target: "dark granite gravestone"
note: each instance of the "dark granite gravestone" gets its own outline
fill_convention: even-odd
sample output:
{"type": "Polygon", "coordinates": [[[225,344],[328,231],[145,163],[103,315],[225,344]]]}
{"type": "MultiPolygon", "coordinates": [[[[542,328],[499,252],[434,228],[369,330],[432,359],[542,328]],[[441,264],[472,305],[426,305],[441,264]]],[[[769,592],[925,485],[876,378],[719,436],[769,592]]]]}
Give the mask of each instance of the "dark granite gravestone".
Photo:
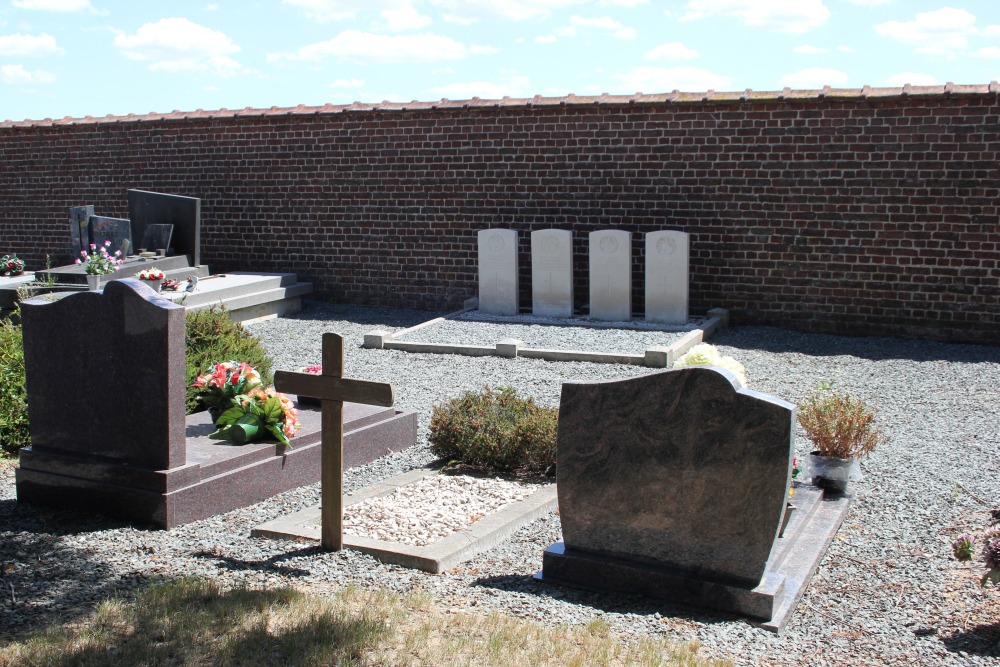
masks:
{"type": "MultiPolygon", "coordinates": [[[[90,217],[89,224],[90,244],[97,245],[97,251],[107,241],[112,242],[108,248],[109,254],[113,254],[117,251],[121,251],[123,257],[129,254],[134,250],[132,230],[129,220],[94,215],[90,217]]],[[[87,249],[90,252],[89,245],[87,249]]]]}
{"type": "Polygon", "coordinates": [[[173,224],[147,224],[142,239],[140,247],[150,251],[155,251],[159,249],[167,251],[171,248],[170,244],[173,231],[173,224]]]}
{"type": "Polygon", "coordinates": [[[82,206],[70,207],[70,225],[73,255],[75,260],[79,256],[81,251],[89,251],[89,218],[95,214],[95,209],[93,205],[82,206]]]}
{"type": "Polygon", "coordinates": [[[634,592],[749,616],[776,630],[783,626],[847,509],[847,499],[834,500],[824,509],[821,492],[803,487],[798,494],[804,509],[779,537],[786,511],[793,451],[794,406],[779,399],[741,388],[728,372],[709,366],[659,372],[629,380],[563,384],[559,416],[557,482],[563,541],[549,548],[543,556],[542,579],[617,592],[634,592]]]}
{"type": "MultiPolygon", "coordinates": [[[[273,441],[237,446],[207,437],[214,429],[206,412],[185,417],[185,309],[161,297],[132,277],[108,283],[102,292],[68,293],[53,302],[40,297],[22,302],[22,320],[31,445],[21,450],[16,484],[19,501],[94,512],[169,528],[257,502],[295,487],[320,481],[320,412],[300,410],[301,429],[293,439],[291,451],[273,441]],[[75,343],[67,341],[67,327],[71,325],[75,343]]],[[[352,404],[344,405],[345,457],[349,465],[360,465],[415,443],[417,431],[416,413],[352,404]]]]}
{"type": "MultiPolygon", "coordinates": [[[[132,222],[135,238],[144,239],[148,225],[169,224],[173,225],[173,236],[174,254],[186,255],[190,264],[194,266],[200,265],[200,199],[196,198],[135,190],[127,190],[129,216],[132,222]]],[[[147,245],[147,250],[158,249],[147,245]]]]}

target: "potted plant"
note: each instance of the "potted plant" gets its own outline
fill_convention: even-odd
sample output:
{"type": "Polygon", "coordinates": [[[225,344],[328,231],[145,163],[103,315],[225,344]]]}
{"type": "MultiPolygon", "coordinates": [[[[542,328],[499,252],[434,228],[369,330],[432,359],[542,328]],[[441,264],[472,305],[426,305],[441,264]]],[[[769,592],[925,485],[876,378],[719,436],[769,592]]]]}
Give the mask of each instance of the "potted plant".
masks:
{"type": "Polygon", "coordinates": [[[154,267],[150,267],[150,268],[142,270],[136,273],[136,277],[155,291],[160,292],[163,279],[164,280],[165,276],[164,272],[154,267]]]}
{"type": "Polygon", "coordinates": [[[112,254],[108,250],[111,244],[111,240],[106,240],[100,248],[95,244],[90,244],[90,253],[84,250],[80,251],[81,257],[74,261],[77,265],[82,265],[88,277],[88,284],[91,289],[97,289],[100,285],[100,276],[113,273],[122,265],[121,251],[117,250],[112,254]]]}
{"type": "MultiPolygon", "coordinates": [[[[987,568],[986,572],[981,579],[981,584],[984,588],[990,582],[1000,587],[1000,525],[995,525],[986,531],[982,536],[981,556],[987,568]]],[[[977,539],[976,535],[964,534],[955,540],[952,544],[953,553],[956,559],[963,562],[971,561],[974,555],[977,539]]]]}
{"type": "Polygon", "coordinates": [[[836,391],[826,391],[822,389],[803,401],[798,407],[798,421],[816,448],[811,452],[809,462],[814,484],[824,489],[840,493],[846,493],[850,480],[861,478],[859,460],[871,454],[877,447],[888,441],[888,437],[875,422],[875,410],[867,407],[861,399],[836,391]]]}

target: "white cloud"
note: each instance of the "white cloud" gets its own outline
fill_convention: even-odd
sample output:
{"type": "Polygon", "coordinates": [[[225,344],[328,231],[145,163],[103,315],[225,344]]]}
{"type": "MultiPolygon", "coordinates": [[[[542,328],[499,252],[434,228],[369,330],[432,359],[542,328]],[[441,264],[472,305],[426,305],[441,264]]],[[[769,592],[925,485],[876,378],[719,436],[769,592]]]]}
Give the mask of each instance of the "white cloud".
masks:
{"type": "Polygon", "coordinates": [[[799,89],[819,89],[826,85],[837,86],[845,86],[849,80],[848,74],[842,71],[830,68],[813,67],[804,69],[782,76],[780,80],[781,85],[799,89]]]}
{"type": "Polygon", "coordinates": [[[853,53],[855,50],[851,46],[842,44],[837,46],[837,51],[845,53],[853,53]]]}
{"type": "Polygon", "coordinates": [[[1000,47],[992,46],[981,48],[969,54],[974,57],[992,59],[1000,59],[1000,47]]]}
{"type": "Polygon", "coordinates": [[[36,36],[20,34],[0,35],[0,56],[39,56],[55,54],[61,52],[53,35],[45,34],[36,36]]]}
{"type": "Polygon", "coordinates": [[[464,23],[495,17],[518,21],[535,18],[545,17],[555,10],[585,3],[589,0],[429,0],[432,4],[445,10],[445,20],[464,23]]]}
{"type": "Polygon", "coordinates": [[[609,17],[589,18],[573,15],[570,20],[570,25],[573,27],[595,28],[610,31],[614,37],[621,39],[634,39],[636,36],[636,31],[632,28],[625,27],[619,22],[609,17]]]}
{"type": "Polygon", "coordinates": [[[626,72],[612,75],[611,79],[617,82],[619,91],[628,93],[641,92],[651,94],[667,92],[675,90],[700,92],[710,90],[724,90],[732,86],[732,80],[728,77],[698,68],[681,66],[670,68],[639,66],[626,72]]]}
{"type": "Polygon", "coordinates": [[[431,89],[432,94],[449,99],[469,99],[473,97],[478,97],[484,99],[499,99],[505,96],[516,97],[527,97],[533,94],[530,88],[530,81],[528,77],[521,75],[508,75],[500,82],[477,81],[462,83],[458,82],[431,89]]]}
{"type": "Polygon", "coordinates": [[[246,71],[241,65],[228,55],[240,51],[239,47],[224,33],[207,28],[183,18],[166,18],[153,23],[146,23],[131,35],[120,33],[115,37],[114,44],[130,59],[149,63],[149,69],[155,71],[179,72],[184,71],[211,71],[220,76],[232,76],[246,71]]]}
{"type": "Polygon", "coordinates": [[[877,6],[887,4],[893,0],[846,0],[849,2],[856,5],[863,6],[877,6]]]}
{"type": "Polygon", "coordinates": [[[692,49],[679,42],[672,42],[662,44],[646,52],[645,57],[646,60],[686,60],[698,58],[701,54],[696,50],[692,49]]]}
{"type": "Polygon", "coordinates": [[[600,0],[599,5],[606,6],[608,5],[613,6],[620,6],[629,8],[649,3],[649,0],[600,0]]]}
{"type": "Polygon", "coordinates": [[[748,27],[761,28],[783,32],[796,33],[805,32],[822,24],[830,15],[829,9],[824,5],[823,0],[687,0],[686,13],[681,16],[680,20],[696,20],[719,15],[735,17],[748,27]]]}
{"type": "Polygon", "coordinates": [[[23,9],[62,12],[69,12],[78,11],[86,9],[93,9],[89,0],[12,0],[11,4],[16,8],[23,9]]]}
{"type": "Polygon", "coordinates": [[[54,74],[41,70],[29,71],[19,64],[7,65],[0,66],[0,82],[5,84],[16,85],[51,84],[55,82],[56,78],[54,74]]]}
{"type": "Polygon", "coordinates": [[[466,45],[449,37],[432,34],[392,36],[368,33],[356,30],[346,30],[332,39],[304,46],[293,52],[272,53],[267,56],[268,62],[283,61],[321,61],[328,57],[349,58],[358,62],[392,63],[430,62],[462,59],[472,55],[486,55],[498,52],[494,47],[475,45],[466,45]]]}
{"type": "Polygon", "coordinates": [[[216,3],[210,3],[205,6],[205,10],[208,11],[216,11],[219,9],[219,5],[216,3]]]}
{"type": "Polygon", "coordinates": [[[537,43],[551,43],[557,41],[558,37],[555,35],[544,35],[540,36],[536,36],[533,40],[537,43]]]}
{"type": "Polygon", "coordinates": [[[825,54],[829,53],[829,49],[805,44],[793,48],[794,53],[811,55],[814,54],[825,54]]]}
{"type": "Polygon", "coordinates": [[[991,37],[996,36],[1000,36],[1000,25],[989,25],[984,28],[982,32],[986,36],[991,37]]]}
{"type": "Polygon", "coordinates": [[[963,9],[947,7],[930,12],[918,13],[914,20],[905,22],[889,21],[875,26],[876,32],[881,36],[914,46],[917,52],[933,55],[946,55],[966,48],[968,36],[978,31],[975,26],[976,16],[963,9]]]}
{"type": "Polygon", "coordinates": [[[938,83],[936,77],[926,74],[911,72],[901,72],[890,76],[885,80],[885,84],[889,86],[902,86],[908,83],[914,85],[933,85],[938,83]]]}
{"type": "Polygon", "coordinates": [[[383,9],[380,13],[385,22],[385,27],[390,30],[397,31],[402,31],[418,29],[427,25],[431,22],[430,18],[421,14],[411,5],[407,4],[402,6],[383,9]]]}
{"type": "Polygon", "coordinates": [[[357,89],[363,87],[365,83],[364,79],[338,79],[329,84],[331,88],[350,88],[357,89]]]}

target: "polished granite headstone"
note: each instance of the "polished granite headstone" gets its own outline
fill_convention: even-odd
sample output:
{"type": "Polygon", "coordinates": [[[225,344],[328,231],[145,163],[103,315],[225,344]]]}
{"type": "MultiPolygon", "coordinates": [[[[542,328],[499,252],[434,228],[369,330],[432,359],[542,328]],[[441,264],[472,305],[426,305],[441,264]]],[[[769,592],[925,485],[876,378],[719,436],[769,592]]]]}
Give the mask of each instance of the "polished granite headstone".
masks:
{"type": "Polygon", "coordinates": [[[95,214],[95,207],[91,205],[70,207],[70,227],[72,243],[72,253],[75,260],[82,251],[89,251],[89,218],[95,214]]]}
{"type": "Polygon", "coordinates": [[[119,250],[122,256],[132,254],[135,249],[133,242],[131,223],[128,219],[121,219],[95,215],[90,217],[89,224],[90,244],[97,246],[97,250],[90,250],[90,254],[99,251],[106,241],[111,241],[107,249],[108,253],[112,255],[119,250]]]}
{"type": "MultiPolygon", "coordinates": [[[[697,367],[658,372],[629,380],[563,384],[559,416],[557,483],[563,539],[543,555],[542,579],[617,592],[634,592],[745,615],[781,626],[817,563],[798,552],[798,538],[809,530],[804,512],[792,529],[779,539],[789,491],[793,441],[794,406],[779,399],[741,388],[727,371],[713,367],[697,367]]],[[[833,533],[819,540],[823,551],[833,533]]],[[[815,501],[808,514],[820,516],[815,501]]],[[[801,497],[815,499],[816,494],[803,491],[801,497]]],[[[839,526],[843,511],[832,520],[839,526]]]]}
{"type": "MultiPolygon", "coordinates": [[[[197,198],[131,189],[127,191],[129,215],[136,239],[143,240],[148,226],[156,224],[173,224],[172,239],[174,254],[186,256],[189,264],[194,267],[200,264],[200,208],[201,200],[197,198]]],[[[158,248],[146,247],[152,251],[158,248]]]]}
{"type": "MultiPolygon", "coordinates": [[[[237,446],[207,437],[214,429],[205,412],[185,416],[185,311],[133,278],[108,283],[102,292],[77,292],[49,302],[44,296],[22,302],[22,320],[31,445],[21,450],[16,482],[18,501],[105,514],[166,529],[251,504],[295,487],[320,481],[320,421],[318,411],[301,410],[302,428],[292,440],[291,450],[273,441],[237,446]]],[[[346,466],[360,465],[415,443],[417,432],[416,413],[349,404],[344,409],[346,466]]]]}

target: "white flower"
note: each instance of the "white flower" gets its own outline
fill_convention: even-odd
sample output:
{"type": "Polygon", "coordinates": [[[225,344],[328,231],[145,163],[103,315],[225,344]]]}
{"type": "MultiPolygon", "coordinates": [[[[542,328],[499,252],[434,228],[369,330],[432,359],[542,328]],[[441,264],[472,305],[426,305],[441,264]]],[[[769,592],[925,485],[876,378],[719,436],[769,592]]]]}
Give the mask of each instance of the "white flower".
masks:
{"type": "Polygon", "coordinates": [[[737,378],[743,387],[749,386],[745,373],[745,369],[742,364],[733,358],[727,356],[718,358],[714,363],[714,365],[729,371],[737,378]]]}
{"type": "Polygon", "coordinates": [[[674,368],[679,367],[714,364],[719,357],[719,354],[715,347],[706,343],[701,343],[694,346],[684,355],[674,363],[674,368]]]}

